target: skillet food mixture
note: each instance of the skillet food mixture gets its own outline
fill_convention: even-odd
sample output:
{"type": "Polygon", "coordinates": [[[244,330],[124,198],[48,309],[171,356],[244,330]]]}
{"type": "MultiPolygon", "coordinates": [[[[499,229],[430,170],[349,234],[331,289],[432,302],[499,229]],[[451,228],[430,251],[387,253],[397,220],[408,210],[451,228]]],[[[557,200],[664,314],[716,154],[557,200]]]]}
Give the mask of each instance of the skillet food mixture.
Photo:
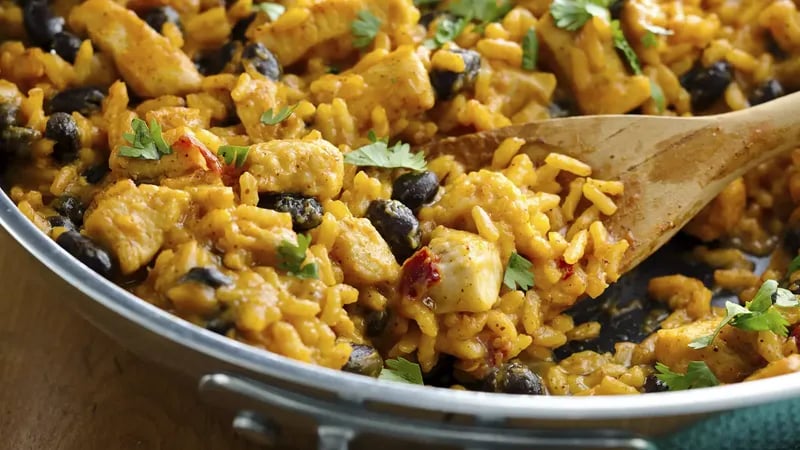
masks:
{"type": "Polygon", "coordinates": [[[485,167],[474,167],[459,154],[427,157],[413,149],[434,139],[565,115],[620,113],[684,115],[724,112],[767,101],[796,89],[800,78],[800,13],[790,0],[575,0],[499,2],[492,0],[303,0],[253,4],[251,0],[87,0],[4,0],[0,5],[0,136],[6,188],[24,215],[80,261],[145,300],[213,332],[302,361],[396,381],[512,393],[566,395],[627,394],[702,387],[768,377],[800,370],[793,325],[800,320],[798,273],[786,269],[800,244],[800,215],[793,207],[800,199],[800,152],[767,164],[734,182],[683,231],[708,243],[695,248],[694,257],[715,269],[710,283],[678,274],[650,279],[649,296],[669,308],[641,343],[617,341],[612,352],[562,351],[601,333],[599,322],[575,323],[568,311],[581,297],[597,297],[619,277],[618,266],[629,243],[609,235],[603,224],[624,188],[618,181],[594,179],[589,166],[553,151],[544,161],[531,161],[516,137],[501,143],[485,167]],[[744,253],[772,256],[770,267],[758,276],[744,253]],[[712,293],[724,289],[742,301],[712,308],[712,293]]]}

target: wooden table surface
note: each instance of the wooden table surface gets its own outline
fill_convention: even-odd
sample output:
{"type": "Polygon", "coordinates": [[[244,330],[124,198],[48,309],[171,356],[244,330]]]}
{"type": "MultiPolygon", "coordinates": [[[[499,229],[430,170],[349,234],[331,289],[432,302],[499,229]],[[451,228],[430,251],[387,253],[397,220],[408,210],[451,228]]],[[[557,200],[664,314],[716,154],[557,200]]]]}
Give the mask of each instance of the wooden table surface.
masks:
{"type": "Polygon", "coordinates": [[[136,357],[96,329],[59,300],[59,292],[42,282],[39,266],[4,231],[0,230],[0,386],[0,449],[17,450],[173,450],[251,450],[256,448],[234,435],[225,416],[202,403],[195,392],[195,384],[190,380],[136,357]]]}

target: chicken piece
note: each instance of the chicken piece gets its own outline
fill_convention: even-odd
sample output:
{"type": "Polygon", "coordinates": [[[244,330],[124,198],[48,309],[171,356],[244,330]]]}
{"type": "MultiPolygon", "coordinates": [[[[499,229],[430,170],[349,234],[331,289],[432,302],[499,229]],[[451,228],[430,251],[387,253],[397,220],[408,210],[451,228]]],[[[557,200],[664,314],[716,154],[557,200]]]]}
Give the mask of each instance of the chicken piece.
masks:
{"type": "Polygon", "coordinates": [[[582,112],[586,114],[615,114],[629,112],[645,102],[650,96],[650,80],[644,75],[628,75],[628,69],[620,58],[613,44],[609,24],[598,18],[591,19],[577,32],[571,32],[557,27],[550,14],[546,14],[537,24],[537,31],[544,55],[552,60],[560,79],[567,79],[582,112]]]}
{"type": "Polygon", "coordinates": [[[180,49],[173,46],[168,39],[154,30],[134,13],[123,6],[111,0],[89,0],[73,8],[69,18],[69,24],[74,31],[80,33],[87,32],[93,44],[112,56],[122,77],[138,96],[149,98],[168,94],[182,95],[199,90],[202,78],[192,62],[180,49]]]}
{"type": "Polygon", "coordinates": [[[744,380],[747,381],[773,377],[791,373],[800,372],[800,355],[796,354],[793,354],[770,363],[765,367],[756,371],[744,380]]]}
{"type": "Polygon", "coordinates": [[[351,24],[357,17],[358,12],[365,8],[363,0],[324,0],[317,2],[312,2],[308,8],[295,7],[289,9],[277,21],[266,23],[258,27],[248,36],[251,40],[260,42],[276,55],[279,62],[284,66],[292,65],[303,57],[311,48],[328,40],[347,35],[351,33],[351,24]],[[306,15],[305,20],[295,20],[297,16],[306,15]]]}
{"type": "Polygon", "coordinates": [[[199,129],[207,129],[210,125],[210,116],[202,112],[198,109],[182,107],[163,107],[154,110],[148,111],[145,116],[145,120],[148,124],[153,120],[157,121],[161,126],[163,130],[167,130],[175,128],[184,127],[199,129]]]}
{"type": "Polygon", "coordinates": [[[433,231],[428,248],[438,259],[436,266],[440,276],[440,281],[430,286],[428,293],[434,303],[434,309],[437,314],[456,312],[482,312],[490,310],[497,301],[503,277],[503,264],[498,250],[495,245],[472,233],[438,227],[433,231]]]}
{"type": "Polygon", "coordinates": [[[657,339],[654,350],[656,359],[674,371],[684,373],[687,369],[690,361],[704,361],[721,382],[731,383],[740,381],[753,372],[760,364],[761,358],[749,343],[747,332],[731,327],[725,327],[712,344],[702,349],[694,349],[688,346],[694,339],[713,333],[718,324],[720,319],[695,322],[671,329],[662,329],[657,332],[657,339]]]}
{"type": "Polygon", "coordinates": [[[368,219],[364,218],[346,217],[339,221],[340,232],[331,251],[331,256],[341,267],[344,274],[345,281],[349,284],[359,285],[363,284],[367,285],[385,282],[393,282],[399,277],[400,269],[389,247],[368,219]]]}
{"type": "Polygon", "coordinates": [[[124,180],[116,183],[97,196],[95,207],[86,214],[85,229],[86,234],[114,253],[118,259],[120,268],[123,274],[130,274],[147,264],[161,248],[169,232],[181,224],[189,210],[190,204],[190,195],[184,191],[144,184],[136,186],[132,180],[124,180]]]}
{"type": "Polygon", "coordinates": [[[325,140],[275,140],[250,146],[248,157],[243,168],[257,179],[259,192],[273,192],[294,193],[318,197],[321,201],[335,197],[342,189],[344,173],[343,156],[337,148],[325,140]]]}
{"type": "Polygon", "coordinates": [[[277,112],[277,103],[276,99],[277,89],[276,84],[268,78],[254,79],[246,74],[241,74],[237,80],[236,87],[229,93],[235,104],[237,114],[248,134],[252,139],[267,141],[275,138],[275,131],[282,124],[274,125],[262,124],[260,120],[262,114],[269,109],[277,112]]]}

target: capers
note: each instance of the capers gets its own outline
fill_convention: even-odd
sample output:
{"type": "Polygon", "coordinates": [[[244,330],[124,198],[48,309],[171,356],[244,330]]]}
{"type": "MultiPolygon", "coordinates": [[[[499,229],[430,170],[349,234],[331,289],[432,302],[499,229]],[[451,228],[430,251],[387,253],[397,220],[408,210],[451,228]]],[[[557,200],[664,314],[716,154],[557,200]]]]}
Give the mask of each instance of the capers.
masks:
{"type": "Polygon", "coordinates": [[[101,109],[103,100],[106,98],[103,92],[96,88],[92,87],[80,87],[62,91],[57,94],[48,102],[47,107],[48,114],[52,114],[58,112],[71,113],[77,111],[86,117],[101,109]]]}
{"type": "Polygon", "coordinates": [[[700,111],[707,109],[724,94],[725,90],[733,78],[732,67],[727,61],[719,61],[706,68],[700,66],[693,69],[682,76],[680,80],[682,86],[688,91],[691,96],[691,102],[693,110],[700,111]]]}
{"type": "Polygon", "coordinates": [[[435,196],[439,187],[439,180],[435,173],[428,171],[422,172],[410,172],[400,176],[394,181],[391,199],[399,201],[412,210],[416,210],[424,204],[430,202],[435,196]]]}
{"type": "Polygon", "coordinates": [[[347,372],[359,374],[377,378],[380,374],[383,368],[383,359],[375,348],[367,345],[355,344],[351,344],[352,350],[350,357],[342,370],[347,372]]]}
{"type": "Polygon", "coordinates": [[[461,72],[456,72],[448,70],[441,70],[435,69],[430,72],[429,78],[438,99],[445,100],[451,99],[460,91],[471,86],[474,82],[480,69],[481,61],[480,55],[476,51],[455,48],[448,51],[458,54],[464,60],[465,69],[461,72]]]}
{"type": "Polygon", "coordinates": [[[282,194],[260,194],[258,207],[289,213],[292,218],[293,229],[296,231],[306,231],[316,227],[322,222],[323,211],[322,207],[318,200],[312,197],[308,197],[296,194],[280,193],[282,194]]]}
{"type": "Polygon", "coordinates": [[[370,203],[365,215],[389,246],[397,261],[401,264],[417,250],[421,243],[421,232],[419,226],[419,222],[410,209],[402,203],[396,200],[375,200],[370,203]]]}
{"type": "Polygon", "coordinates": [[[61,112],[57,112],[50,116],[46,124],[45,137],[54,141],[53,151],[53,155],[56,160],[62,163],[69,163],[75,159],[80,148],[80,138],[77,124],[70,114],[61,112]]]}
{"type": "Polygon", "coordinates": [[[274,54],[267,49],[263,44],[256,42],[247,45],[242,52],[241,59],[243,67],[251,66],[255,71],[274,81],[278,81],[280,79],[282,72],[281,66],[274,54]]]}
{"type": "Polygon", "coordinates": [[[510,361],[499,365],[501,366],[492,369],[484,380],[484,391],[513,394],[536,395],[547,395],[545,386],[540,376],[533,372],[530,368],[518,361],[510,361]]]}
{"type": "Polygon", "coordinates": [[[233,280],[219,271],[216,267],[210,266],[204,267],[193,267],[184,275],[180,279],[181,282],[198,282],[216,289],[223,286],[231,285],[233,280]]]}
{"type": "Polygon", "coordinates": [[[111,277],[113,270],[113,266],[111,258],[109,254],[90,239],[76,231],[71,230],[60,234],[56,240],[59,245],[74,257],[94,271],[107,278],[111,277]]]}
{"type": "Polygon", "coordinates": [[[51,207],[63,216],[67,218],[75,224],[79,226],[83,224],[83,218],[85,211],[85,207],[82,201],[77,197],[69,195],[63,195],[58,197],[52,202],[51,207]]]}

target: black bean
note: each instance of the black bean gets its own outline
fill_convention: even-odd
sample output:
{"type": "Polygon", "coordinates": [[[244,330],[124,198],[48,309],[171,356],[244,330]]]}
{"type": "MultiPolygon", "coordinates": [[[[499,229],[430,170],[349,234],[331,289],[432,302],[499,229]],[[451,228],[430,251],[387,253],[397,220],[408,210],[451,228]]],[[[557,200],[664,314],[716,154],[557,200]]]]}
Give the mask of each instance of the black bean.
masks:
{"type": "Polygon", "coordinates": [[[54,215],[56,216],[51,216],[47,218],[49,223],[51,227],[63,227],[69,230],[75,230],[76,228],[75,224],[68,218],[61,215],[54,215]]]}
{"type": "Polygon", "coordinates": [[[766,33],[765,40],[765,45],[768,52],[774,56],[776,60],[780,61],[785,60],[789,56],[786,51],[782,48],[780,46],[771,33],[766,33]]]}
{"type": "Polygon", "coordinates": [[[419,226],[419,222],[410,209],[397,200],[373,200],[366,210],[366,216],[389,246],[397,261],[401,264],[417,250],[421,243],[421,232],[419,226]]]}
{"type": "Polygon", "coordinates": [[[680,80],[682,86],[688,91],[691,96],[691,101],[693,110],[700,111],[707,109],[717,100],[723,95],[727,87],[733,79],[732,67],[727,61],[719,61],[706,68],[699,66],[691,70],[682,76],[680,80]]]}
{"type": "Polygon", "coordinates": [[[428,171],[422,172],[410,172],[403,175],[394,180],[392,194],[391,198],[399,201],[412,210],[416,210],[433,199],[438,191],[439,185],[439,179],[435,173],[428,171]]]}
{"type": "Polygon", "coordinates": [[[367,345],[351,344],[352,350],[350,357],[342,370],[347,372],[359,374],[377,378],[380,374],[383,368],[383,359],[375,348],[367,345]]]}
{"type": "Polygon", "coordinates": [[[161,6],[150,10],[144,15],[143,20],[152,28],[159,33],[162,33],[163,26],[167,23],[172,23],[182,29],[182,26],[180,16],[176,10],[170,6],[161,6]]]}
{"type": "Polygon", "coordinates": [[[250,43],[244,49],[241,56],[243,66],[250,65],[257,72],[274,81],[278,81],[282,73],[282,67],[273,53],[260,43],[250,43]]]}
{"type": "Polygon", "coordinates": [[[465,63],[465,70],[461,72],[434,69],[430,73],[429,78],[438,99],[445,100],[452,98],[460,91],[471,86],[476,78],[480,68],[481,62],[480,55],[476,52],[471,50],[457,49],[451,49],[449,51],[460,55],[465,63]]]}
{"type": "Polygon", "coordinates": [[[85,178],[88,183],[92,184],[96,184],[103,180],[103,179],[110,171],[107,161],[99,164],[89,167],[83,171],[81,175],[85,178]]]}
{"type": "Polygon", "coordinates": [[[625,4],[625,0],[615,0],[609,7],[609,11],[612,19],[620,20],[625,4]]]}
{"type": "Polygon", "coordinates": [[[46,124],[45,137],[54,141],[53,155],[56,160],[62,163],[69,163],[75,159],[80,148],[80,137],[77,125],[71,114],[60,112],[50,116],[46,124]]]}
{"type": "Polygon", "coordinates": [[[559,118],[573,116],[578,115],[578,109],[573,100],[562,100],[558,101],[555,101],[548,106],[548,111],[550,118],[559,118]]]}
{"type": "Polygon", "coordinates": [[[47,0],[28,0],[22,8],[23,22],[28,38],[33,45],[45,49],[49,49],[55,35],[63,30],[64,26],[64,18],[59,16],[55,16],[48,4],[47,0]]]}
{"type": "Polygon", "coordinates": [[[30,148],[32,143],[41,138],[40,133],[36,130],[30,128],[15,126],[10,126],[0,131],[0,150],[4,153],[12,155],[18,158],[24,158],[30,155],[30,148]]]}
{"type": "Polygon", "coordinates": [[[207,285],[215,289],[224,286],[231,285],[233,280],[219,271],[216,267],[210,266],[205,267],[193,267],[184,275],[180,278],[180,282],[196,282],[207,285]]]}
{"type": "Polygon", "coordinates": [[[256,14],[251,14],[251,15],[241,19],[237,21],[233,28],[231,32],[231,40],[246,42],[246,32],[251,23],[253,22],[256,17],[256,14]]]}
{"type": "Polygon", "coordinates": [[[80,87],[62,91],[55,95],[48,103],[48,114],[59,112],[71,113],[76,111],[85,116],[89,116],[94,112],[100,110],[105,96],[99,89],[92,87],[80,87]]]}
{"type": "Polygon", "coordinates": [[[205,328],[210,331],[223,335],[227,335],[229,331],[233,328],[235,324],[230,318],[224,316],[220,316],[212,319],[207,322],[205,328]]]}
{"type": "Polygon", "coordinates": [[[294,194],[283,193],[281,194],[263,194],[259,195],[258,207],[289,213],[292,218],[293,229],[296,231],[306,231],[316,227],[322,222],[323,210],[321,204],[315,198],[294,194]]]}
{"type": "Polygon", "coordinates": [[[236,51],[239,44],[234,41],[232,41],[225,44],[220,48],[202,53],[195,61],[195,65],[200,73],[204,75],[211,75],[218,74],[224,70],[226,66],[232,59],[236,51]]]}
{"type": "Polygon", "coordinates": [[[664,392],[669,390],[669,389],[666,383],[656,377],[655,375],[651,374],[645,380],[644,387],[644,391],[647,393],[664,392]]]}
{"type": "Polygon", "coordinates": [[[112,274],[113,270],[113,266],[111,258],[108,253],[97,245],[89,238],[74,230],[70,230],[59,235],[56,241],[61,247],[81,262],[104,277],[109,278],[112,274]]]}
{"type": "Polygon", "coordinates": [[[0,103],[0,130],[4,130],[11,126],[17,126],[17,116],[19,109],[17,106],[11,103],[0,103]]]}
{"type": "Polygon", "coordinates": [[[432,22],[440,16],[444,14],[444,13],[437,11],[430,11],[421,15],[418,23],[427,29],[432,22]]]}
{"type": "Polygon", "coordinates": [[[800,224],[793,224],[789,223],[784,232],[782,243],[783,249],[790,255],[797,255],[800,248],[800,224]]]}
{"type": "Polygon", "coordinates": [[[390,316],[388,312],[384,310],[385,311],[370,311],[364,316],[366,336],[375,337],[382,334],[389,322],[390,316]]]}
{"type": "Polygon", "coordinates": [[[785,94],[783,87],[776,79],[770,79],[754,90],[749,99],[749,103],[752,105],[756,105],[770,101],[780,97],[785,94]]]}
{"type": "Polygon", "coordinates": [[[63,195],[58,197],[51,203],[51,207],[60,214],[71,220],[75,224],[79,226],[83,223],[83,218],[85,211],[85,207],[82,201],[77,197],[70,195],[63,195]]]}
{"type": "Polygon", "coordinates": [[[547,395],[546,389],[540,376],[533,372],[530,368],[518,361],[510,361],[492,369],[484,380],[484,390],[491,392],[514,394],[537,395],[547,395]]]}
{"type": "Polygon", "coordinates": [[[71,33],[66,31],[55,34],[52,44],[52,49],[63,59],[71,64],[74,63],[79,49],[82,43],[81,39],[71,33]]]}

